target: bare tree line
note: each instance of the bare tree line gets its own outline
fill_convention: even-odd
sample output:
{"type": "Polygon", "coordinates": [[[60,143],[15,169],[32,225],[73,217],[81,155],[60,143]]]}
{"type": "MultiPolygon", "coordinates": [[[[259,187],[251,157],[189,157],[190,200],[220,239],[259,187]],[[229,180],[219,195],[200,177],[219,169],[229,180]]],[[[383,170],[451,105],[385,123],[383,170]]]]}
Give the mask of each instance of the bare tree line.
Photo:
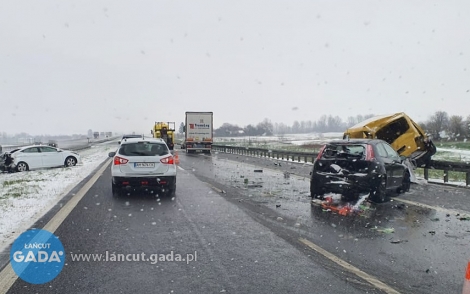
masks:
{"type": "MultiPolygon", "coordinates": [[[[365,120],[374,116],[374,114],[367,114],[363,115],[350,116],[344,121],[338,116],[324,115],[315,121],[295,121],[291,126],[284,123],[272,123],[270,119],[266,118],[261,122],[255,125],[251,124],[244,127],[240,127],[234,124],[225,123],[219,128],[215,130],[215,136],[259,136],[280,135],[298,133],[314,133],[337,132],[343,132],[347,129],[365,120]]],[[[449,139],[456,140],[462,140],[470,137],[470,115],[466,118],[456,115],[449,116],[445,111],[436,111],[427,121],[421,122],[416,122],[435,140],[449,139]]]]}

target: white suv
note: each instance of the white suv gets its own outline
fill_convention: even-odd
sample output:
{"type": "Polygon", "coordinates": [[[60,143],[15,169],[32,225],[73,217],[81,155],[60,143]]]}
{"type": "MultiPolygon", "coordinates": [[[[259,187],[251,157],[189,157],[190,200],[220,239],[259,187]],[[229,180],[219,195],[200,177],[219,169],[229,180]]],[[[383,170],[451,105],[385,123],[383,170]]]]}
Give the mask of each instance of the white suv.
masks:
{"type": "Polygon", "coordinates": [[[175,195],[176,183],[176,167],[175,160],[167,145],[162,139],[154,138],[129,138],[121,141],[119,148],[116,152],[110,152],[108,157],[113,157],[113,162],[111,168],[113,196],[118,196],[124,191],[146,190],[157,195],[162,191],[173,197],[175,195]]]}

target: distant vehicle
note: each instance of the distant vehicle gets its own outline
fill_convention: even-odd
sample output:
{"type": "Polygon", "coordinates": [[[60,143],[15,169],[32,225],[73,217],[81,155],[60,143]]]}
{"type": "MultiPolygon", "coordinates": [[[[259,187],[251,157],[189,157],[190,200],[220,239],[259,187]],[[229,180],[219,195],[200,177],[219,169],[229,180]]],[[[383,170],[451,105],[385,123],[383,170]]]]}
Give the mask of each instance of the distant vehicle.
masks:
{"type": "Polygon", "coordinates": [[[323,146],[316,159],[311,174],[310,188],[312,197],[323,198],[324,193],[335,193],[342,194],[343,198],[348,199],[357,199],[360,193],[369,193],[369,200],[379,203],[386,201],[387,192],[394,190],[399,193],[409,191],[410,187],[410,172],[407,166],[403,162],[406,157],[400,157],[398,153],[385,141],[376,139],[352,139],[348,140],[343,140],[333,141],[323,146]]]}
{"type": "Polygon", "coordinates": [[[186,112],[185,127],[185,136],[184,141],[185,145],[186,153],[193,153],[199,151],[206,153],[211,153],[212,146],[213,140],[213,112],[186,112]]]}
{"type": "Polygon", "coordinates": [[[151,134],[152,134],[154,138],[161,138],[165,141],[171,151],[172,150],[174,149],[175,124],[175,122],[155,122],[153,129],[151,130],[151,134]]]}
{"type": "Polygon", "coordinates": [[[156,194],[160,192],[165,193],[171,196],[175,196],[176,184],[176,168],[175,159],[163,139],[151,138],[130,138],[120,142],[121,144],[117,152],[110,152],[108,157],[113,157],[113,162],[111,168],[113,196],[119,197],[125,191],[146,190],[156,194]]]}
{"type": "Polygon", "coordinates": [[[74,166],[81,161],[80,155],[75,152],[43,145],[34,145],[30,146],[25,146],[8,152],[11,162],[5,163],[5,170],[21,172],[41,168],[61,167],[60,166],[70,167],[74,166]]]}
{"type": "Polygon", "coordinates": [[[53,140],[49,140],[48,142],[48,146],[54,147],[58,147],[58,145],[57,141],[53,140]]]}
{"type": "Polygon", "coordinates": [[[118,142],[120,145],[122,141],[130,138],[140,138],[144,137],[141,135],[129,134],[127,135],[123,135],[120,141],[118,141],[118,142]]]}
{"type": "Polygon", "coordinates": [[[94,132],[93,134],[93,138],[96,139],[98,139],[100,137],[100,133],[98,132],[94,132]]]}
{"type": "Polygon", "coordinates": [[[431,139],[425,133],[421,127],[417,124],[408,116],[404,113],[395,113],[397,114],[376,116],[366,120],[348,129],[344,132],[343,139],[363,138],[382,139],[388,143],[401,155],[409,158],[414,162],[417,167],[428,166],[432,155],[436,154],[436,148],[431,139]]]}

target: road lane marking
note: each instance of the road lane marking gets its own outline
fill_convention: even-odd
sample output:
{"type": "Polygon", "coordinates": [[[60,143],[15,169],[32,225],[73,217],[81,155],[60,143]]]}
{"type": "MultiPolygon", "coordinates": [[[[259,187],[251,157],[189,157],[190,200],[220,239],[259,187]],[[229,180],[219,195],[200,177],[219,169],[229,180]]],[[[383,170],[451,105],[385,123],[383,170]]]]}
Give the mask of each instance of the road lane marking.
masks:
{"type": "Polygon", "coordinates": [[[177,167],[177,168],[184,171],[184,169],[182,167],[178,166],[177,167]]]}
{"type": "Polygon", "coordinates": [[[426,208],[437,211],[442,212],[449,214],[468,214],[468,212],[461,210],[462,211],[444,208],[438,206],[434,206],[417,202],[403,199],[394,198],[393,201],[396,201],[404,203],[415,206],[426,208]]]}
{"type": "MultiPolygon", "coordinates": [[[[57,229],[67,217],[70,213],[77,205],[78,203],[103,173],[106,168],[108,167],[111,162],[109,159],[108,163],[104,164],[82,188],[62,207],[42,229],[46,230],[52,233],[54,233],[57,229]]],[[[0,272],[0,293],[7,293],[8,291],[18,278],[12,267],[10,261],[5,268],[0,272]]]]}
{"type": "Polygon", "coordinates": [[[371,284],[378,289],[383,291],[389,294],[401,294],[391,287],[382,282],[376,278],[364,272],[352,265],[334,255],[308,240],[303,238],[299,238],[299,241],[303,244],[307,246],[340,266],[359,277],[371,284]]]}
{"type": "Polygon", "coordinates": [[[212,189],[219,193],[224,193],[224,191],[216,187],[209,183],[205,182],[202,183],[204,183],[210,187],[212,189]]]}

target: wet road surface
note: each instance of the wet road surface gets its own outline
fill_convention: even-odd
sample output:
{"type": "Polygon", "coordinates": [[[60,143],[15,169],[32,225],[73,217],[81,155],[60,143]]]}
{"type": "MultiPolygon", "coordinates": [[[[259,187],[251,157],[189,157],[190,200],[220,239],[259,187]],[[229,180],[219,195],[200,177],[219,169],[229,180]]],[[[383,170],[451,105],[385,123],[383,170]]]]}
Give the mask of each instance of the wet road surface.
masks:
{"type": "MultiPolygon", "coordinates": [[[[310,204],[308,176],[312,165],[229,154],[216,153],[211,156],[201,159],[196,156],[186,156],[186,161],[195,175],[216,185],[224,182],[226,193],[219,193],[226,199],[265,208],[267,212],[258,214],[258,218],[264,219],[316,244],[341,259],[374,276],[402,293],[461,293],[466,264],[470,258],[469,248],[470,240],[470,190],[466,189],[427,184],[413,184],[410,192],[391,197],[389,202],[376,205],[370,203],[362,213],[343,216],[310,204]],[[235,194],[238,199],[231,199],[235,194]],[[207,164],[200,164],[201,160],[207,164]]],[[[325,262],[326,266],[332,261],[326,258],[325,262]]]]}

